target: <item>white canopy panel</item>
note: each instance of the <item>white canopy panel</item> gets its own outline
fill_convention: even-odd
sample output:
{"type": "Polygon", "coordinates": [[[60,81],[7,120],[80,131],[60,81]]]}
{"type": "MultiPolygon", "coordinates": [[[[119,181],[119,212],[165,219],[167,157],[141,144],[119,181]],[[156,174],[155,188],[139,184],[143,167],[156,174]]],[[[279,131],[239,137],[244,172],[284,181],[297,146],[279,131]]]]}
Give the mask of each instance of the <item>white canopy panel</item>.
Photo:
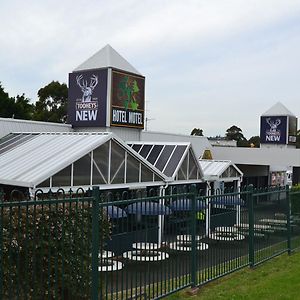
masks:
{"type": "MultiPolygon", "coordinates": [[[[39,184],[80,159],[87,155],[92,156],[90,152],[112,139],[118,143],[128,154],[136,160],[142,162],[145,167],[162,180],[167,180],[165,176],[146,161],[113,134],[114,133],[103,132],[95,133],[14,133],[0,139],[0,184],[30,187],[35,187],[39,184]]],[[[112,158],[108,157],[102,159],[107,161],[112,158]]],[[[90,165],[94,162],[92,159],[90,165]]]]}
{"type": "Polygon", "coordinates": [[[208,160],[200,159],[199,161],[203,171],[205,180],[211,181],[212,180],[218,180],[221,178],[234,178],[241,177],[244,175],[243,174],[231,161],[227,160],[208,160]]]}
{"type": "Polygon", "coordinates": [[[180,181],[202,180],[203,174],[201,167],[190,143],[153,142],[128,142],[126,143],[140,155],[149,162],[166,176],[172,178],[173,180],[180,181]]]}

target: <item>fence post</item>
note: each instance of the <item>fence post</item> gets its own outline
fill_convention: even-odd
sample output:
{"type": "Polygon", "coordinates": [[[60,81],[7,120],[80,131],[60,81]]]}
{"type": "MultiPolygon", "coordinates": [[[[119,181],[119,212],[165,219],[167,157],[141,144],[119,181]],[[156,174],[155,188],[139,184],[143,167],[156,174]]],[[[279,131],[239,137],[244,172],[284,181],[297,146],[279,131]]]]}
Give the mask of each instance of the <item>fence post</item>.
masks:
{"type": "Polygon", "coordinates": [[[194,288],[197,284],[197,278],[196,274],[197,272],[197,266],[196,249],[197,245],[196,244],[196,189],[194,188],[192,188],[192,203],[191,222],[191,241],[192,245],[191,260],[191,287],[194,288]]]}
{"type": "Polygon", "coordinates": [[[286,201],[287,213],[286,211],[287,217],[287,247],[288,253],[290,256],[291,252],[291,213],[290,196],[290,189],[288,185],[286,185],[286,201]]]}
{"type": "Polygon", "coordinates": [[[255,258],[254,241],[254,204],[253,191],[253,187],[251,184],[248,189],[248,207],[249,227],[249,266],[252,268],[254,266],[255,262],[255,258]]]}
{"type": "Polygon", "coordinates": [[[98,269],[99,261],[99,220],[100,216],[99,215],[99,202],[100,196],[99,187],[94,187],[93,190],[92,194],[93,198],[92,203],[92,275],[91,298],[92,300],[96,300],[98,299],[99,287],[99,273],[98,269]]]}

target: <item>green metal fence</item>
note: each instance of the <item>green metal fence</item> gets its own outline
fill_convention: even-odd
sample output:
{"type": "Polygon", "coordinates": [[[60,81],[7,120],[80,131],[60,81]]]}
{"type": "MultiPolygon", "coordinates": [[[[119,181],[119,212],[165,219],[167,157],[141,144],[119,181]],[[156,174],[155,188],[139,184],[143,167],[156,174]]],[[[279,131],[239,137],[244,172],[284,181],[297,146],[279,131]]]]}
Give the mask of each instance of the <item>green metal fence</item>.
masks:
{"type": "Polygon", "coordinates": [[[256,190],[250,187],[238,192],[230,191],[226,193],[215,192],[207,195],[197,191],[193,186],[182,190],[177,188],[176,192],[170,188],[163,192],[156,190],[138,192],[120,191],[116,193],[108,192],[100,192],[97,188],[85,194],[82,189],[74,193],[65,194],[61,191],[47,194],[37,193],[33,199],[29,199],[14,195],[13,200],[0,200],[0,291],[1,299],[159,299],[186,287],[198,286],[247,266],[254,266],[284,252],[290,252],[300,247],[300,189],[272,188],[256,190]]]}

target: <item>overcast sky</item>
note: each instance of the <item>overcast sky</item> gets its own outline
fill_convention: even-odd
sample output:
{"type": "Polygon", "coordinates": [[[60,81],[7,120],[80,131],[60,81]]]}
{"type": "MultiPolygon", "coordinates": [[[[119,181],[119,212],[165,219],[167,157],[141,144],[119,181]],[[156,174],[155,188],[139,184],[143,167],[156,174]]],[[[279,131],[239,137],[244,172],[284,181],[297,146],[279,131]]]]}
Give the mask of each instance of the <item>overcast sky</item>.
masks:
{"type": "Polygon", "coordinates": [[[148,124],[148,130],[189,134],[194,127],[202,128],[206,136],[223,135],[228,127],[234,124],[240,127],[247,138],[259,134],[259,116],[280,100],[295,116],[300,116],[300,0],[206,0],[164,1],[112,0],[108,1],[92,0],[86,1],[70,0],[16,1],[0,1],[0,67],[1,72],[0,81],[11,97],[23,93],[34,102],[37,100],[37,90],[54,80],[67,83],[69,73],[84,61],[108,43],[146,77],[147,118],[152,119],[148,124]]]}

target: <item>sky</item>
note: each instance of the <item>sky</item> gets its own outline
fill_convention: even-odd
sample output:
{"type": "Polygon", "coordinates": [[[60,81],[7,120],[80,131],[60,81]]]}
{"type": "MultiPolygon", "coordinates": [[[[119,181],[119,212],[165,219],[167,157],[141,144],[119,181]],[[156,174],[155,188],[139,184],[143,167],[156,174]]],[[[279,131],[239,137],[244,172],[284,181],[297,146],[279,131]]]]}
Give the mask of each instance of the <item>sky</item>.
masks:
{"type": "Polygon", "coordinates": [[[83,62],[103,47],[109,44],[142,74],[146,77],[146,106],[147,130],[186,134],[190,134],[193,128],[201,128],[206,136],[224,135],[227,129],[233,125],[240,127],[246,139],[259,134],[259,119],[262,114],[279,101],[300,118],[300,0],[188,0],[182,1],[148,0],[112,0],[108,1],[96,0],[63,0],[23,1],[11,0],[0,2],[0,81],[5,90],[11,96],[24,93],[33,102],[37,101],[37,91],[53,80],[68,83],[68,74],[83,62]]]}

